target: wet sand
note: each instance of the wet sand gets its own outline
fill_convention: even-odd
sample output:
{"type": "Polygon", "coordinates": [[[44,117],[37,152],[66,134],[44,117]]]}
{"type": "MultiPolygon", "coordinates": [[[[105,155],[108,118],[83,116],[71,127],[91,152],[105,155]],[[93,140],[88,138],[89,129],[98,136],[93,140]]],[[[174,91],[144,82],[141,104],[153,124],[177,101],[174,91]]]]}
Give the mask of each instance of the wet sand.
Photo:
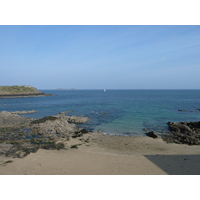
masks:
{"type": "Polygon", "coordinates": [[[12,158],[0,156],[0,174],[3,175],[168,175],[175,175],[182,174],[180,175],[192,174],[196,175],[200,174],[200,146],[192,146],[181,144],[169,144],[163,141],[161,138],[155,139],[147,137],[128,137],[105,135],[98,133],[92,133],[90,137],[89,143],[78,146],[78,149],[60,150],[48,150],[40,149],[35,153],[30,154],[24,158],[12,158]]]}

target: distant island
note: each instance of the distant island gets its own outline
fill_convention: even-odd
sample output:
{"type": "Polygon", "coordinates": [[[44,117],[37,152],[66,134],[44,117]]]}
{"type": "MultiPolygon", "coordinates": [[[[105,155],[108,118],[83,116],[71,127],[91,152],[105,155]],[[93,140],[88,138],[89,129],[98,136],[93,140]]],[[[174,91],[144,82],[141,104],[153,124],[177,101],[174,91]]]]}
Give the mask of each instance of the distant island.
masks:
{"type": "Polygon", "coordinates": [[[24,85],[20,86],[15,85],[13,86],[0,86],[0,98],[7,98],[20,97],[24,97],[41,96],[52,96],[51,94],[47,94],[39,91],[34,87],[24,85]]]}
{"type": "Polygon", "coordinates": [[[58,88],[55,90],[76,90],[76,88],[58,88]]]}

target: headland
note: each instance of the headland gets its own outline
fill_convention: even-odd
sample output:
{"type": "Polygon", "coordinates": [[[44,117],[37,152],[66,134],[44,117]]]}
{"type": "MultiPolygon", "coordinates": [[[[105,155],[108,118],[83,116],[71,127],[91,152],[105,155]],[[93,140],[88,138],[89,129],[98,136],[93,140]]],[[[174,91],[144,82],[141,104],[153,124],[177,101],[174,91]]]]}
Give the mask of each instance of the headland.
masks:
{"type": "Polygon", "coordinates": [[[18,85],[14,86],[0,86],[0,98],[11,98],[22,97],[26,97],[43,96],[52,96],[51,94],[47,94],[39,91],[34,87],[24,85],[20,86],[16,86],[18,85]]]}

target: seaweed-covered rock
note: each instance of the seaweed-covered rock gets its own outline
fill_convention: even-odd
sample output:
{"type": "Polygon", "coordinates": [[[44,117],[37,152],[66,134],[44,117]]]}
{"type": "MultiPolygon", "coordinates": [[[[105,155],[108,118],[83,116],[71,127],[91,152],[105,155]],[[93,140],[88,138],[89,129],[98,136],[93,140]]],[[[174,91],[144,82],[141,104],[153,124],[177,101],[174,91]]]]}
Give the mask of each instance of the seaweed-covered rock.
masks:
{"type": "MultiPolygon", "coordinates": [[[[4,111],[0,113],[0,155],[5,155],[5,156],[21,158],[27,155],[32,152],[32,153],[36,152],[39,148],[46,149],[67,149],[68,143],[74,143],[76,139],[69,140],[73,138],[80,137],[84,134],[89,132],[86,129],[78,128],[77,129],[76,124],[67,121],[74,121],[78,123],[84,122],[89,119],[87,118],[73,116],[71,117],[65,116],[65,112],[59,114],[54,116],[50,116],[44,117],[40,119],[31,119],[19,116],[20,115],[13,113],[4,111]]],[[[80,140],[78,138],[79,142],[80,144],[80,140]]]]}
{"type": "Polygon", "coordinates": [[[51,116],[46,116],[48,117],[44,117],[40,119],[34,120],[29,124],[32,124],[30,125],[43,123],[49,120],[52,121],[58,119],[57,117],[51,116]]]}

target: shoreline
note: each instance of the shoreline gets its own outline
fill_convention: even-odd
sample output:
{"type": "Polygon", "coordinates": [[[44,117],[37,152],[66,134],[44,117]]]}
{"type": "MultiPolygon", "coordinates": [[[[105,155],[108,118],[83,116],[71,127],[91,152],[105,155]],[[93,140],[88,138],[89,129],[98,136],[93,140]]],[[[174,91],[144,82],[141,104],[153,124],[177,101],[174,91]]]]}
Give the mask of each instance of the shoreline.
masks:
{"type": "MultiPolygon", "coordinates": [[[[153,137],[143,136],[139,137],[121,136],[92,132],[76,127],[77,123],[84,123],[89,119],[85,117],[69,116],[64,115],[71,111],[62,112],[56,115],[45,117],[41,119],[31,119],[19,116],[18,114],[5,111],[0,112],[1,135],[0,152],[0,175],[38,175],[106,175],[173,175],[184,175],[188,174],[195,175],[200,174],[200,145],[194,145],[170,143],[165,142],[162,137],[158,137],[153,133],[153,137]],[[32,138],[27,139],[27,136],[32,138]]],[[[183,131],[189,128],[176,123],[172,123],[173,128],[182,128],[183,131]]]]}
{"type": "Polygon", "coordinates": [[[54,96],[52,94],[40,93],[32,93],[30,94],[10,94],[4,95],[6,94],[0,94],[0,98],[18,98],[27,97],[31,97],[46,96],[54,96]]]}
{"type": "Polygon", "coordinates": [[[35,153],[31,153],[27,156],[23,158],[11,158],[0,156],[0,174],[3,175],[77,175],[168,175],[188,175],[186,174],[195,175],[200,174],[200,166],[199,162],[200,156],[200,150],[199,146],[191,146],[183,144],[169,144],[163,141],[161,138],[157,139],[150,138],[146,136],[144,137],[126,137],[106,135],[99,133],[90,133],[90,142],[79,146],[78,149],[60,150],[48,150],[40,149],[35,153]]]}

